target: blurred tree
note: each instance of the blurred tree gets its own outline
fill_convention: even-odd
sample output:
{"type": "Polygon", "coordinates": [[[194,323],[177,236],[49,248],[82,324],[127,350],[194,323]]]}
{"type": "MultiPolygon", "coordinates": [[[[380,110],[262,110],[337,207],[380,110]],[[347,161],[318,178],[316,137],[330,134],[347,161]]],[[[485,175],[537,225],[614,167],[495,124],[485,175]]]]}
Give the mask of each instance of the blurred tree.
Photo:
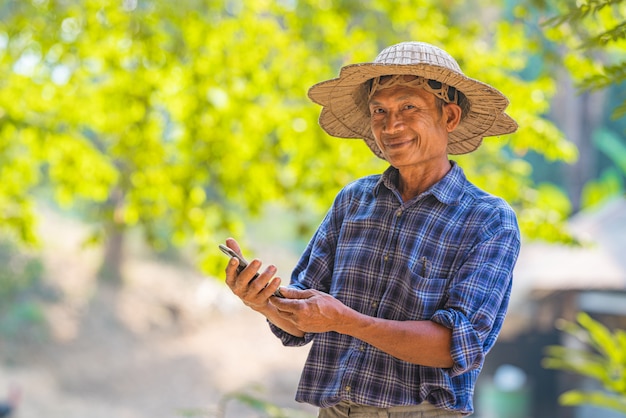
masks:
{"type": "Polygon", "coordinates": [[[543,367],[572,372],[579,375],[587,377],[601,384],[601,390],[571,390],[564,393],[559,397],[559,402],[565,406],[591,405],[626,413],[626,331],[618,329],[612,332],[599,322],[593,319],[588,314],[580,312],[577,316],[577,324],[563,320],[558,323],[560,329],[584,343],[584,348],[575,348],[571,346],[550,346],[546,348],[546,356],[543,361],[543,367]]]}
{"type": "MultiPolygon", "coordinates": [[[[576,143],[580,150],[581,157],[577,164],[568,167],[570,192],[576,210],[582,207],[589,207],[624,193],[626,149],[626,100],[624,93],[626,78],[626,0],[588,0],[575,2],[534,0],[533,4],[543,17],[542,28],[551,45],[546,45],[544,57],[556,59],[550,70],[560,67],[566,71],[559,71],[562,97],[554,106],[555,117],[569,139],[576,143]]],[[[525,15],[529,13],[527,9],[520,7],[525,15]]]]}
{"type": "MultiPolygon", "coordinates": [[[[626,38],[626,0],[585,0],[573,4],[567,3],[567,9],[557,16],[549,20],[545,24],[555,29],[549,32],[553,38],[563,43],[570,48],[568,58],[568,67],[577,80],[579,88],[586,90],[596,90],[606,88],[626,81],[626,55],[623,42],[626,38]]],[[[613,118],[617,118],[626,115],[626,99],[614,110],[613,118]]]]}
{"type": "MultiPolygon", "coordinates": [[[[582,190],[581,206],[590,206],[624,193],[623,180],[626,176],[626,143],[624,117],[626,113],[626,100],[623,94],[626,77],[626,0],[584,0],[575,2],[535,0],[540,9],[548,10],[553,17],[543,23],[547,37],[560,47],[556,56],[560,57],[579,94],[585,101],[590,97],[589,92],[603,91],[606,95],[601,99],[609,105],[594,103],[596,110],[601,112],[602,122],[584,132],[586,148],[581,151],[588,163],[599,150],[613,164],[602,169],[600,176],[587,181],[582,190]],[[605,117],[608,112],[613,122],[623,121],[611,124],[605,117]]],[[[611,331],[582,311],[577,317],[577,322],[558,321],[557,327],[584,343],[584,349],[577,349],[573,344],[547,347],[543,367],[569,371],[594,380],[602,386],[599,390],[570,390],[559,396],[559,403],[568,406],[591,405],[626,413],[626,333],[622,330],[611,331]]],[[[581,120],[581,126],[589,121],[581,120]]]]}
{"type": "MultiPolygon", "coordinates": [[[[382,0],[356,1],[283,0],[279,1],[123,0],[8,0],[0,5],[0,108],[0,226],[27,242],[33,242],[33,191],[42,186],[53,188],[55,200],[66,207],[87,202],[87,217],[100,226],[93,238],[107,242],[104,275],[119,281],[124,232],[130,227],[140,226],[149,242],[157,249],[173,244],[192,245],[205,272],[221,272],[224,263],[214,246],[227,234],[240,235],[242,217],[260,213],[268,202],[279,202],[292,210],[319,214],[327,208],[338,189],[353,178],[382,170],[385,166],[359,141],[339,140],[326,136],[316,124],[320,109],[306,100],[306,89],[316,82],[336,76],[341,65],[371,60],[382,47],[412,38],[438,44],[455,56],[467,74],[499,87],[511,100],[510,114],[520,123],[520,132],[503,139],[489,139],[472,157],[460,157],[470,178],[488,190],[509,200],[516,207],[525,236],[552,240],[566,237],[560,225],[568,210],[567,201],[555,187],[537,186],[530,181],[531,166],[521,158],[531,150],[551,160],[573,161],[577,151],[545,117],[555,82],[545,75],[528,81],[519,76],[535,46],[527,40],[521,23],[501,20],[499,0],[483,0],[477,8],[460,0],[391,2],[382,0]]],[[[302,232],[314,226],[303,221],[302,232]]]]}

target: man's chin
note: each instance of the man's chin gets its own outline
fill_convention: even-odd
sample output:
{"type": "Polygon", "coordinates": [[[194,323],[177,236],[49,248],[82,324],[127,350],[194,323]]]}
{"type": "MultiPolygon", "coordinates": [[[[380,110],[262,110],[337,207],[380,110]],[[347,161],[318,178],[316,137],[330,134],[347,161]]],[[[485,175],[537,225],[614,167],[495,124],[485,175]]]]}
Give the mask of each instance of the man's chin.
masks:
{"type": "Polygon", "coordinates": [[[410,162],[406,155],[402,154],[393,156],[395,155],[385,154],[385,158],[389,164],[396,168],[399,168],[405,166],[410,165],[410,162]]]}

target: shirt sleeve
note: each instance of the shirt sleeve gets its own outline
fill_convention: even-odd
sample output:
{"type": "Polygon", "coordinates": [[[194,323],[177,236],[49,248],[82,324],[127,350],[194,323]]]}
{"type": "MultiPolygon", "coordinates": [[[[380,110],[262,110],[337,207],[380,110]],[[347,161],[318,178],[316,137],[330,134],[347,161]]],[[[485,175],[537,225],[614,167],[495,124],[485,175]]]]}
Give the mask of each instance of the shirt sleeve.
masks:
{"type": "Polygon", "coordinates": [[[448,371],[451,377],[457,376],[471,370],[481,367],[485,356],[495,342],[502,326],[508,305],[512,283],[512,273],[520,248],[520,235],[514,215],[510,209],[503,214],[509,219],[502,220],[503,211],[484,227],[481,239],[470,251],[468,256],[456,274],[448,293],[448,300],[444,307],[434,313],[431,320],[452,330],[451,354],[455,364],[448,371]]]}

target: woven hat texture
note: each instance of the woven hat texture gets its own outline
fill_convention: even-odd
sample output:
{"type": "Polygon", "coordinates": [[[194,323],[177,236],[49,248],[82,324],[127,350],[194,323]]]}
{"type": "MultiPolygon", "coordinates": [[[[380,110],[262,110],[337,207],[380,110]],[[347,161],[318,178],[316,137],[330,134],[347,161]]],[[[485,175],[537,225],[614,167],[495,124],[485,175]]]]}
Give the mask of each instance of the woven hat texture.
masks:
{"type": "Polygon", "coordinates": [[[320,126],[331,136],[343,138],[362,138],[379,158],[384,158],[375,141],[371,130],[368,103],[367,81],[378,76],[403,74],[420,76],[447,84],[462,92],[469,102],[469,109],[455,130],[449,134],[448,154],[463,154],[471,152],[480,146],[484,137],[501,135],[514,132],[517,128],[517,123],[504,112],[509,103],[508,99],[496,89],[489,85],[464,75],[456,61],[444,50],[424,42],[403,42],[384,49],[372,63],[353,64],[343,67],[338,78],[316,84],[309,89],[308,95],[311,100],[323,106],[319,120],[320,126]]]}

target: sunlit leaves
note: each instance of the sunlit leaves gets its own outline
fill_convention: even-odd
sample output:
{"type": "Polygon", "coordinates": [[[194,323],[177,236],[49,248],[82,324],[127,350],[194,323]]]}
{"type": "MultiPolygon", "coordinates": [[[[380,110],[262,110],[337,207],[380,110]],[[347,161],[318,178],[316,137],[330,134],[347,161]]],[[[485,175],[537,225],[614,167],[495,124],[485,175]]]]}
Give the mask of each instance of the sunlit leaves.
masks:
{"type": "MultiPolygon", "coordinates": [[[[584,91],[605,89],[622,84],[626,81],[626,20],[626,3],[622,0],[588,0],[569,5],[545,24],[549,38],[568,47],[564,63],[580,89],[584,91]]],[[[626,171],[626,153],[623,142],[615,133],[604,130],[594,132],[594,140],[596,147],[612,160],[617,169],[605,169],[598,178],[588,182],[583,190],[582,203],[589,206],[600,203],[608,198],[620,195],[623,191],[622,179],[626,171]]],[[[614,104],[612,118],[616,120],[626,115],[626,102],[620,96],[621,103],[614,104]]]]}
{"type": "Polygon", "coordinates": [[[583,189],[582,198],[582,203],[583,207],[590,207],[604,203],[610,199],[620,195],[624,189],[623,177],[626,172],[626,146],[620,140],[619,136],[613,131],[606,129],[594,131],[594,143],[598,149],[604,153],[604,155],[612,161],[614,165],[604,169],[598,178],[588,182],[583,189]]]}
{"type": "Polygon", "coordinates": [[[624,190],[624,186],[621,173],[614,168],[609,168],[598,178],[590,181],[586,183],[583,189],[581,199],[581,206],[584,208],[594,207],[604,203],[608,200],[617,196],[624,190]]]}
{"type": "Polygon", "coordinates": [[[86,140],[61,133],[54,135],[46,135],[44,141],[44,159],[46,163],[47,173],[54,186],[56,199],[60,203],[65,206],[73,204],[76,198],[102,202],[107,199],[110,189],[117,182],[118,174],[111,161],[106,158],[86,140]]]}
{"type": "Polygon", "coordinates": [[[58,201],[67,205],[81,201],[92,206],[91,221],[123,227],[140,226],[151,243],[160,249],[173,243],[194,248],[205,271],[220,272],[222,264],[215,260],[215,243],[228,235],[242,235],[242,219],[261,212],[268,203],[279,203],[292,212],[314,214],[315,222],[298,229],[304,233],[315,225],[341,186],[362,175],[381,172],[387,164],[375,157],[361,141],[330,138],[317,125],[320,109],[306,98],[306,91],[314,83],[337,76],[342,65],[371,61],[382,47],[405,40],[422,40],[442,46],[458,59],[466,74],[498,87],[511,99],[510,113],[520,124],[519,132],[505,138],[486,138],[484,150],[470,156],[462,163],[471,179],[516,205],[525,234],[551,239],[559,234],[554,218],[562,219],[565,206],[549,207],[546,196],[557,193],[536,189],[529,179],[531,168],[522,158],[529,150],[545,155],[548,159],[572,161],[577,152],[544,116],[554,89],[552,79],[525,80],[518,73],[527,66],[531,49],[520,24],[502,22],[497,1],[480,2],[489,13],[477,16],[476,9],[459,0],[390,2],[382,1],[199,1],[45,1],[23,2],[15,0],[0,11],[0,68],[7,77],[0,79],[0,154],[7,184],[0,186],[0,201],[26,231],[30,225],[28,192],[41,185],[52,188],[58,201]],[[549,222],[555,230],[540,227],[549,222]]]}
{"type": "MultiPolygon", "coordinates": [[[[550,39],[569,48],[566,54],[565,64],[581,89],[597,90],[626,81],[626,74],[624,68],[626,45],[626,2],[622,0],[602,0],[598,1],[582,1],[561,10],[560,14],[545,22],[546,32],[550,39]]],[[[623,110],[619,107],[616,116],[623,116],[623,110]]]]}

